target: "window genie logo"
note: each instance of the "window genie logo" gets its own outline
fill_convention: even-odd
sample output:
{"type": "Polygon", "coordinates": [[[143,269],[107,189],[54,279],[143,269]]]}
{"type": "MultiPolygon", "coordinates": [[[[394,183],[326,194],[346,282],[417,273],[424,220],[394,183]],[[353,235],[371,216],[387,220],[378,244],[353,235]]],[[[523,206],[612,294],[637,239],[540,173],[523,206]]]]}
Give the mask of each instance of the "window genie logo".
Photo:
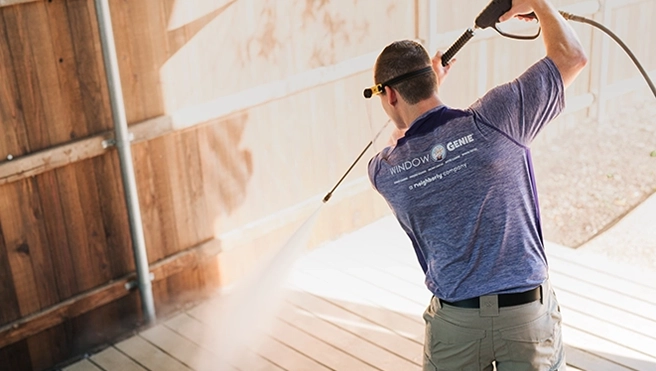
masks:
{"type": "Polygon", "coordinates": [[[435,161],[441,161],[445,158],[446,154],[446,150],[444,146],[440,144],[439,144],[435,146],[434,146],[431,151],[431,158],[435,161]]]}
{"type": "Polygon", "coordinates": [[[447,147],[449,151],[454,151],[455,149],[470,143],[474,142],[473,135],[474,134],[470,134],[466,136],[451,142],[447,143],[447,147]]]}
{"type": "Polygon", "coordinates": [[[391,175],[399,174],[400,173],[411,169],[417,167],[421,165],[429,162],[430,157],[429,153],[420,157],[417,157],[403,162],[390,168],[391,175]]]}
{"type": "MultiPolygon", "coordinates": [[[[474,142],[473,134],[468,135],[447,143],[446,146],[439,144],[432,147],[431,152],[402,162],[397,165],[392,166],[390,169],[390,175],[396,175],[431,162],[441,162],[447,157],[447,153],[474,142]]],[[[447,162],[456,160],[461,157],[459,155],[447,161],[447,162]]]]}

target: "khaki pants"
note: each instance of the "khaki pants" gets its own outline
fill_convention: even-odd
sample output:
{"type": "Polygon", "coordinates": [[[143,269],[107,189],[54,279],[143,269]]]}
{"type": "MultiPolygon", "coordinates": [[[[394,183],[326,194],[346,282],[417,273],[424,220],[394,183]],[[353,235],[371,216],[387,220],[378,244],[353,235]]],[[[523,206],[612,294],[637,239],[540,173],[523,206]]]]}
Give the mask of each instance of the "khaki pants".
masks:
{"type": "Polygon", "coordinates": [[[490,371],[494,369],[493,361],[498,371],[539,371],[566,370],[565,358],[561,334],[561,317],[559,305],[548,281],[542,285],[543,298],[530,303],[511,307],[493,308],[491,313],[488,307],[482,314],[480,309],[469,309],[443,305],[434,296],[424,315],[426,326],[426,333],[424,349],[424,371],[490,371]]]}

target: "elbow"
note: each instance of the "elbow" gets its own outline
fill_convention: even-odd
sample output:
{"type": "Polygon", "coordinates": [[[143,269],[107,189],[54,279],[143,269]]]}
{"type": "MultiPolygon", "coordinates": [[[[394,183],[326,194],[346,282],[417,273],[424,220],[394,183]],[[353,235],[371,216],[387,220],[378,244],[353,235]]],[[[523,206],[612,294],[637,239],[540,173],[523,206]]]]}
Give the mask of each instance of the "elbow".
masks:
{"type": "Polygon", "coordinates": [[[573,64],[574,68],[581,70],[588,64],[588,57],[582,48],[578,48],[573,54],[571,58],[571,63],[573,64]]]}
{"type": "Polygon", "coordinates": [[[584,69],[588,63],[588,58],[584,50],[580,46],[579,48],[575,48],[565,55],[563,63],[565,69],[576,75],[584,69]]]}

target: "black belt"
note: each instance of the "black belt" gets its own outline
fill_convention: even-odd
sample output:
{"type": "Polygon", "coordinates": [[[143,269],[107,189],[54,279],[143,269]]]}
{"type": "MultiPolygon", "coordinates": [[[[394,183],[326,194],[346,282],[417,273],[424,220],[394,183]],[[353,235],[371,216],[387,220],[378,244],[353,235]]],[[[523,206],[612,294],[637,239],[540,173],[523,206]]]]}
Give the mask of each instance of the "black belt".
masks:
{"type": "MultiPolygon", "coordinates": [[[[541,299],[541,286],[539,286],[534,289],[522,293],[506,294],[498,294],[498,307],[509,307],[529,303],[541,299]]],[[[480,308],[480,304],[479,297],[478,297],[452,302],[445,301],[441,299],[439,303],[462,308],[480,308]]]]}

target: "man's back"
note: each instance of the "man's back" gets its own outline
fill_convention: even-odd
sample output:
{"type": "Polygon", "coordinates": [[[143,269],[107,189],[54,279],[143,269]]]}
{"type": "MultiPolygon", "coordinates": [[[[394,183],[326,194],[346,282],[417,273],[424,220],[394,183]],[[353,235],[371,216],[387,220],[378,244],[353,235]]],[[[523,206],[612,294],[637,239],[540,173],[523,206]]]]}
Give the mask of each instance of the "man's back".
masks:
{"type": "Polygon", "coordinates": [[[414,245],[419,261],[427,275],[426,282],[428,289],[439,298],[449,301],[456,301],[483,295],[522,292],[540,285],[547,277],[547,265],[540,234],[539,210],[528,145],[538,131],[562,110],[563,102],[563,88],[561,78],[551,59],[543,59],[513,82],[494,89],[464,112],[440,106],[418,118],[394,147],[386,148],[370,162],[369,172],[372,183],[385,198],[414,245]]]}

